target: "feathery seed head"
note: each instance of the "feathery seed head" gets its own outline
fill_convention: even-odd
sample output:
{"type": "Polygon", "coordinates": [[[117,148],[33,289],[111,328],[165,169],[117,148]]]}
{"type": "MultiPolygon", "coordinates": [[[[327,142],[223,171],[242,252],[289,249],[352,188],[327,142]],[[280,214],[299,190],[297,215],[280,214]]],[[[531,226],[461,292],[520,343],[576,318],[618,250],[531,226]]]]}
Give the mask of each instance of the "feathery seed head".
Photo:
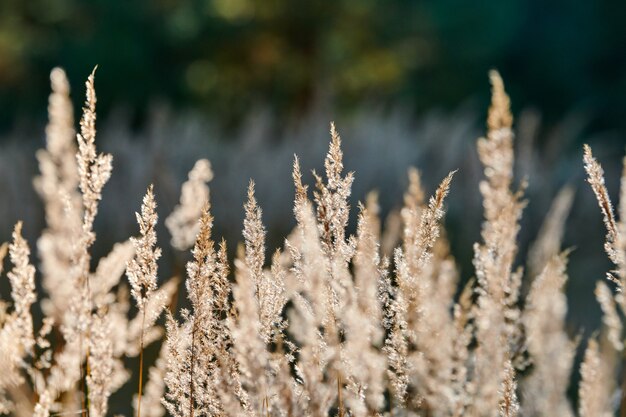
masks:
{"type": "Polygon", "coordinates": [[[128,263],[126,272],[131,286],[131,293],[136,302],[139,309],[143,310],[145,304],[157,287],[157,260],[161,257],[161,252],[160,248],[156,247],[157,240],[155,227],[158,219],[152,185],[150,185],[144,198],[141,209],[141,213],[136,213],[136,217],[140,228],[140,238],[131,238],[135,251],[135,257],[128,263]]]}
{"type": "Polygon", "coordinates": [[[505,91],[503,81],[498,71],[494,70],[489,71],[489,76],[492,86],[492,98],[491,105],[489,109],[488,120],[488,129],[494,131],[502,129],[509,129],[512,127],[513,119],[510,109],[510,101],[509,97],[505,91]]]}
{"type": "Polygon", "coordinates": [[[16,223],[12,236],[13,240],[9,247],[9,254],[11,262],[13,266],[12,270],[8,272],[8,277],[11,284],[11,295],[13,302],[16,315],[15,324],[18,331],[19,337],[17,341],[26,352],[30,352],[34,344],[33,321],[30,309],[32,305],[36,300],[35,285],[34,279],[35,275],[35,268],[31,265],[29,260],[30,252],[28,244],[22,235],[22,221],[16,223]]]}
{"type": "Polygon", "coordinates": [[[188,175],[188,180],[183,184],[179,203],[169,217],[166,218],[165,224],[172,236],[172,246],[179,250],[187,250],[193,246],[199,231],[199,225],[198,220],[202,214],[203,205],[210,199],[210,192],[207,183],[211,181],[213,177],[210,163],[207,159],[202,159],[197,161],[193,168],[188,175]]]}

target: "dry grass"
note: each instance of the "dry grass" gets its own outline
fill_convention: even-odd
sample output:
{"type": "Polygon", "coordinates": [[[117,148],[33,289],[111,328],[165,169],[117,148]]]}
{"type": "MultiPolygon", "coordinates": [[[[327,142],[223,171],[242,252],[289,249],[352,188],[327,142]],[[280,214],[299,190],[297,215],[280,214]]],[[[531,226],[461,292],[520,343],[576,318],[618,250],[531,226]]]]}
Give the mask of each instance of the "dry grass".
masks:
{"type": "Polygon", "coordinates": [[[45,205],[47,227],[37,243],[43,296],[37,296],[29,246],[21,234],[22,223],[16,224],[11,245],[0,248],[0,259],[8,252],[13,269],[8,272],[12,298],[0,305],[0,412],[20,416],[80,415],[107,416],[110,398],[136,371],[139,383],[133,404],[137,417],[246,416],[569,416],[594,417],[626,412],[626,402],[615,371],[624,355],[623,322],[626,304],[622,291],[626,283],[626,174],[623,179],[618,217],[614,213],[600,166],[586,146],[583,161],[607,227],[606,252],[617,268],[607,274],[616,290],[601,281],[595,293],[604,313],[604,328],[588,341],[580,371],[578,408],[567,397],[578,342],[565,332],[567,264],[569,252],[561,249],[564,221],[573,199],[566,189],[555,202],[529,258],[532,282],[527,296],[522,296],[522,268],[515,265],[526,184],[514,185],[513,116],[500,74],[490,72],[493,93],[485,137],[478,140],[478,152],[486,176],[479,186],[484,208],[481,241],[474,244],[475,279],[458,291],[459,273],[443,229],[446,196],[454,187],[454,171],[444,178],[428,200],[417,170],[409,170],[409,185],[399,217],[402,226],[383,230],[375,194],[359,205],[356,235],[348,235],[353,172],[344,173],[341,139],[333,123],[330,129],[331,140],[322,175],[316,174],[313,193],[303,183],[298,158],[293,165],[295,229],[268,261],[263,215],[251,180],[244,209],[243,244],[237,248],[232,275],[225,241],[215,244],[208,185],[213,176],[209,162],[201,159],[190,173],[177,208],[165,221],[177,250],[192,250],[181,289],[176,276],[166,281],[156,265],[162,250],[157,246],[155,188],[150,184],[137,217],[139,236],[118,244],[92,268],[91,249],[96,237],[92,227],[112,168],[112,156],[96,152],[96,100],[93,72],[87,82],[87,96],[78,136],[75,132],[68,83],[62,70],[53,70],[46,149],[37,152],[41,174],[34,183],[45,205]],[[144,376],[143,349],[162,339],[160,356],[144,376]],[[176,310],[171,301],[178,291],[185,291],[190,307],[176,310]],[[39,301],[45,317],[41,325],[32,316],[33,304],[39,301]],[[623,396],[619,405],[613,400],[619,392],[623,396]]]}

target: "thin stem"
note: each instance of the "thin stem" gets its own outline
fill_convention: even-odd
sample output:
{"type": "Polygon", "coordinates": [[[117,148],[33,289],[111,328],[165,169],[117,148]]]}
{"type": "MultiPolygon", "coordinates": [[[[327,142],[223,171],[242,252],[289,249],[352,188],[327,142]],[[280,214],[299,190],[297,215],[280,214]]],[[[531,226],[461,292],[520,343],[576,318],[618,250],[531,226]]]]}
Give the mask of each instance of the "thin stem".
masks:
{"type": "MultiPolygon", "coordinates": [[[[90,413],[89,392],[88,376],[90,375],[90,368],[89,364],[90,352],[90,326],[87,329],[87,342],[85,362],[85,367],[86,371],[84,377],[84,389],[82,399],[82,408],[84,409],[85,417],[89,417],[90,413]]],[[[87,298],[89,302],[89,310],[88,314],[91,315],[92,305],[92,301],[90,283],[90,276],[87,272],[85,283],[87,291],[87,298]]],[[[80,334],[81,352],[82,356],[82,347],[83,333],[81,330],[80,334]]],[[[82,363],[81,365],[81,377],[82,375],[82,363]]],[[[91,316],[90,319],[91,322],[91,316]]]]}
{"type": "Polygon", "coordinates": [[[81,405],[81,413],[83,417],[86,417],[85,394],[85,379],[84,381],[85,376],[83,370],[82,358],[83,346],[83,336],[82,331],[79,335],[79,359],[80,357],[79,364],[80,377],[81,405]]]}
{"type": "Polygon", "coordinates": [[[86,400],[86,416],[89,417],[90,413],[89,389],[88,379],[87,379],[90,374],[90,369],[89,362],[90,352],[89,343],[86,350],[86,361],[85,388],[84,397],[86,400]]]}
{"type": "MultiPolygon", "coordinates": [[[[620,401],[619,412],[620,417],[626,417],[626,369],[622,369],[622,397],[620,401]]],[[[626,358],[626,350],[622,350],[622,358],[626,358]]]]}
{"type": "Polygon", "coordinates": [[[145,312],[145,307],[144,305],[142,316],[142,321],[140,341],[140,360],[139,377],[138,396],[137,417],[141,417],[141,401],[142,393],[143,371],[144,335],[145,317],[146,313],[145,312]]]}
{"type": "Polygon", "coordinates": [[[196,321],[195,314],[192,327],[192,340],[191,349],[190,380],[190,417],[193,417],[194,413],[194,402],[193,398],[194,394],[193,374],[194,370],[194,366],[195,346],[196,321]]]}
{"type": "Polygon", "coordinates": [[[338,406],[339,410],[338,411],[338,415],[339,417],[343,417],[344,416],[344,412],[342,394],[341,386],[342,384],[341,380],[341,376],[339,373],[337,379],[338,400],[338,406]]]}
{"type": "MultiPolygon", "coordinates": [[[[87,344],[85,359],[85,364],[84,366],[85,372],[83,372],[83,367],[82,360],[79,363],[80,374],[81,396],[81,403],[82,413],[84,417],[89,417],[89,390],[88,386],[87,379],[90,373],[89,361],[90,353],[89,344],[87,344]]],[[[83,334],[82,331],[79,335],[79,348],[80,356],[82,359],[83,344],[83,334]]]]}

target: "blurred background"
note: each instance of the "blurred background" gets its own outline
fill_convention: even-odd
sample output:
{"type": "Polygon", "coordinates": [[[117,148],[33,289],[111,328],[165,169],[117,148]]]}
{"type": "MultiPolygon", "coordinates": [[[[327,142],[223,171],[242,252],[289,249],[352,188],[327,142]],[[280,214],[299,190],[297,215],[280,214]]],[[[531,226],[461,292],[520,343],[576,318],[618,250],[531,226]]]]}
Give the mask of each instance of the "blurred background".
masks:
{"type": "MultiPolygon", "coordinates": [[[[603,252],[604,230],[595,200],[583,177],[582,143],[589,142],[607,171],[609,189],[616,200],[626,133],[626,5],[623,0],[588,1],[548,0],[420,1],[414,0],[300,0],[1,0],[0,7],[0,239],[8,241],[14,221],[25,218],[25,229],[32,245],[44,224],[43,214],[31,182],[37,171],[35,150],[44,146],[49,74],[55,65],[65,68],[72,84],[74,103],[79,110],[84,96],[84,81],[96,63],[99,125],[98,147],[114,155],[114,173],[105,193],[98,221],[96,255],[105,254],[114,243],[138,232],[133,215],[148,184],[154,182],[163,220],[177,202],[180,186],[197,158],[210,158],[216,175],[211,185],[217,236],[226,236],[232,250],[240,239],[246,183],[254,177],[273,249],[294,225],[291,213],[293,193],[290,175],[294,152],[300,156],[305,170],[321,169],[329,138],[328,123],[334,119],[345,142],[346,169],[356,171],[353,208],[372,190],[378,190],[383,217],[400,207],[409,165],[421,169],[429,193],[449,170],[460,169],[453,183],[446,226],[464,281],[472,276],[472,243],[479,240],[482,211],[478,185],[482,175],[475,151],[475,139],[483,134],[489,97],[488,70],[497,67],[511,96],[517,125],[518,179],[529,178],[528,205],[522,226],[519,264],[523,265],[529,243],[533,241],[556,193],[569,183],[576,191],[572,213],[568,219],[565,246],[574,247],[568,287],[572,333],[594,331],[600,321],[592,289],[610,267],[603,252]]],[[[162,278],[166,278],[187,255],[167,252],[162,260],[162,278]]],[[[163,227],[158,243],[167,248],[169,236],[163,227]]]]}
{"type": "Polygon", "coordinates": [[[276,0],[30,0],[3,0],[0,6],[0,128],[5,131],[23,119],[44,118],[49,69],[62,65],[78,86],[96,63],[103,68],[98,77],[100,113],[103,117],[122,105],[132,110],[134,127],[143,125],[149,105],[159,99],[179,108],[194,108],[232,128],[253,109],[260,107],[281,118],[301,118],[316,102],[329,102],[343,111],[353,111],[370,102],[385,106],[401,103],[417,115],[434,107],[452,109],[472,97],[486,98],[485,73],[492,67],[502,71],[517,108],[538,105],[547,121],[555,121],[571,110],[588,113],[591,128],[626,129],[626,25],[626,3],[618,0],[573,3],[566,0],[486,0],[470,5],[465,1],[373,0],[302,1],[276,0]]]}

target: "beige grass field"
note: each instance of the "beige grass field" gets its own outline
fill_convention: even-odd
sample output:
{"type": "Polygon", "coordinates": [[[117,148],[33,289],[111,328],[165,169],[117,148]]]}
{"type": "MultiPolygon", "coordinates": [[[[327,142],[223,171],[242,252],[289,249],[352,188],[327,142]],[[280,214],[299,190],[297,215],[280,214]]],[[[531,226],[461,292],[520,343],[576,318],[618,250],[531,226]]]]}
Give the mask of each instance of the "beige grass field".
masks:
{"type": "Polygon", "coordinates": [[[180,202],[171,213],[160,213],[155,201],[159,188],[145,183],[145,195],[125,196],[137,202],[136,227],[102,259],[93,258],[94,226],[103,192],[114,168],[114,156],[97,151],[95,72],[86,80],[86,99],[77,133],[67,79],[61,68],[52,70],[46,148],[36,152],[40,172],[33,184],[45,208],[46,228],[35,243],[22,238],[22,221],[16,224],[11,241],[0,250],[11,289],[10,298],[0,301],[0,414],[23,416],[107,416],[112,396],[133,380],[135,396],[124,399],[130,414],[137,417],[262,416],[290,417],[365,416],[562,416],[599,417],[626,414],[626,380],[623,376],[626,267],[626,170],[622,178],[619,204],[615,211],[604,183],[604,172],[587,145],[581,151],[583,164],[606,227],[605,252],[615,268],[596,287],[595,296],[603,312],[603,327],[586,340],[566,330],[568,258],[577,254],[562,246],[566,218],[574,198],[567,188],[557,197],[525,262],[518,261],[520,224],[526,204],[524,183],[514,183],[514,133],[509,99],[499,74],[491,71],[492,97],[485,136],[476,143],[485,176],[474,192],[482,197],[484,218],[467,218],[468,224],[482,224],[480,241],[473,246],[473,279],[463,281],[443,227],[447,194],[455,192],[455,166],[432,193],[424,189],[419,170],[409,170],[409,183],[396,223],[382,220],[376,194],[370,194],[363,203],[351,208],[349,203],[355,174],[344,171],[340,126],[330,125],[330,143],[322,172],[314,174],[315,184],[305,185],[297,156],[293,162],[293,215],[297,225],[279,248],[267,248],[263,213],[255,196],[255,183],[250,181],[244,206],[243,245],[214,238],[209,182],[217,175],[207,159],[198,160],[181,189],[180,202]],[[159,271],[160,242],[189,254],[185,270],[172,278],[159,271]],[[156,361],[144,357],[144,349],[161,346],[156,361]],[[157,238],[157,223],[162,219],[171,236],[157,238]],[[348,234],[351,211],[358,215],[356,233],[348,234]],[[575,366],[577,349],[584,351],[581,367],[575,366]],[[176,301],[182,293],[189,302],[181,308],[176,301]]]}

